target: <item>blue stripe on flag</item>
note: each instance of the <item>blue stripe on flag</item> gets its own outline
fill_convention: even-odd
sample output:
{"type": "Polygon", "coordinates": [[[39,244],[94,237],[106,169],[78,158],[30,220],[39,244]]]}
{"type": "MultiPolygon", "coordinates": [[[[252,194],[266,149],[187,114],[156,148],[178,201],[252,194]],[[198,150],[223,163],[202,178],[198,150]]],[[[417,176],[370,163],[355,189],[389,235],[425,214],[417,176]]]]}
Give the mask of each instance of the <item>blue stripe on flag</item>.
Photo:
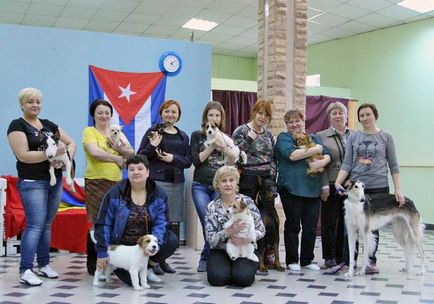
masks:
{"type": "MultiPolygon", "coordinates": [[[[95,99],[103,99],[104,97],[104,93],[92,71],[90,65],[89,68],[89,108],[95,99]]],[[[94,125],[92,116],[91,116],[89,112],[88,117],[88,123],[89,127],[94,125]]]]}

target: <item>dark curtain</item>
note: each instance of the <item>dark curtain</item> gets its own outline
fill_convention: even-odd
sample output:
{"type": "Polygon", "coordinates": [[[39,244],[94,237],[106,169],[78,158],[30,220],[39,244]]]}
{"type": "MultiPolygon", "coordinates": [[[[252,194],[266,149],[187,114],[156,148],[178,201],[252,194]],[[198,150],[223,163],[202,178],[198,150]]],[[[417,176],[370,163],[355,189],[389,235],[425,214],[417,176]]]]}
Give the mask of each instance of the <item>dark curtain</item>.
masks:
{"type": "Polygon", "coordinates": [[[225,111],[226,115],[226,133],[231,135],[235,129],[237,127],[242,124],[247,123],[250,119],[251,112],[257,99],[257,92],[243,92],[239,91],[219,90],[212,90],[212,96],[213,100],[221,103],[225,111]]]}
{"type": "Polygon", "coordinates": [[[326,96],[306,96],[306,122],[305,126],[306,132],[310,134],[327,129],[330,125],[326,110],[329,104],[338,101],[344,104],[348,108],[349,99],[337,98],[326,96]]]}

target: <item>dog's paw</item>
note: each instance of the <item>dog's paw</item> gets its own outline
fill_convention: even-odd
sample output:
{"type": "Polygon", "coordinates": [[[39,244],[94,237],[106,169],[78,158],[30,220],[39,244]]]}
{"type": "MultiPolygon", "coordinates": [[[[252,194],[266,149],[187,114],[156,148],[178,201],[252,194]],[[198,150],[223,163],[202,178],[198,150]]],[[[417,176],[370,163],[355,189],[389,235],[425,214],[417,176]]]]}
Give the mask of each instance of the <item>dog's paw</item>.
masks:
{"type": "Polygon", "coordinates": [[[142,286],[134,286],[133,288],[135,289],[133,290],[140,291],[144,289],[142,286]]]}
{"type": "Polygon", "coordinates": [[[285,270],[285,268],[280,265],[276,265],[275,269],[280,272],[284,272],[285,270]]]}
{"type": "Polygon", "coordinates": [[[364,276],[366,272],[367,271],[359,270],[361,271],[356,271],[355,274],[355,276],[364,276]]]}
{"type": "Polygon", "coordinates": [[[268,269],[267,266],[263,265],[260,265],[259,270],[259,272],[264,273],[268,273],[268,269]]]}
{"type": "Polygon", "coordinates": [[[348,271],[342,275],[346,278],[352,278],[354,276],[354,272],[352,271],[348,271]]]}
{"type": "Polygon", "coordinates": [[[148,289],[152,287],[148,284],[143,284],[142,282],[142,287],[146,289],[148,289]]]}
{"type": "Polygon", "coordinates": [[[109,284],[113,281],[112,280],[110,276],[105,278],[107,279],[105,280],[107,284],[109,284]]]}
{"type": "Polygon", "coordinates": [[[100,280],[94,280],[93,282],[93,286],[98,287],[102,286],[101,285],[99,281],[100,280]]]}

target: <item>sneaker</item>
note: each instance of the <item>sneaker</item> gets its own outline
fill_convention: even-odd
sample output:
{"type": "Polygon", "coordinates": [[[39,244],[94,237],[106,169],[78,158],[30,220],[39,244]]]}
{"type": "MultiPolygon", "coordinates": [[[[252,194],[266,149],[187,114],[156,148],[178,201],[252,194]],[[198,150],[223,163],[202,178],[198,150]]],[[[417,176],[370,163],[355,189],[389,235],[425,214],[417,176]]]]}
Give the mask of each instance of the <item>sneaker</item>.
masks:
{"type": "Polygon", "coordinates": [[[197,272],[206,272],[207,270],[207,261],[201,260],[200,260],[197,268],[197,272]]]}
{"type": "Polygon", "coordinates": [[[379,272],[379,270],[376,265],[369,265],[366,267],[365,274],[378,274],[379,272]]]}
{"type": "Polygon", "coordinates": [[[147,280],[150,281],[156,282],[160,282],[162,281],[154,272],[152,268],[149,268],[147,271],[147,280]]]}
{"type": "Polygon", "coordinates": [[[38,278],[32,270],[28,269],[22,274],[21,275],[19,281],[22,285],[23,284],[30,286],[39,286],[44,282],[38,278]]]}
{"type": "Polygon", "coordinates": [[[291,271],[300,271],[301,269],[299,264],[294,264],[296,263],[287,265],[287,268],[291,271]]]}
{"type": "Polygon", "coordinates": [[[336,260],[334,259],[326,259],[324,264],[325,268],[332,268],[336,266],[337,266],[336,260]]]}
{"type": "Polygon", "coordinates": [[[320,269],[320,268],[317,264],[311,263],[310,264],[303,266],[303,268],[308,270],[315,271],[319,271],[320,269]]]}
{"type": "Polygon", "coordinates": [[[165,272],[161,269],[160,264],[156,264],[156,265],[152,267],[153,273],[157,275],[164,275],[165,272]]]}
{"type": "Polygon", "coordinates": [[[52,269],[50,265],[47,265],[36,271],[36,273],[39,277],[40,276],[53,279],[58,278],[58,273],[52,269]]]}
{"type": "Polygon", "coordinates": [[[160,263],[160,267],[165,273],[169,273],[172,274],[176,273],[176,270],[170,266],[167,262],[162,262],[164,263],[160,263]]]}

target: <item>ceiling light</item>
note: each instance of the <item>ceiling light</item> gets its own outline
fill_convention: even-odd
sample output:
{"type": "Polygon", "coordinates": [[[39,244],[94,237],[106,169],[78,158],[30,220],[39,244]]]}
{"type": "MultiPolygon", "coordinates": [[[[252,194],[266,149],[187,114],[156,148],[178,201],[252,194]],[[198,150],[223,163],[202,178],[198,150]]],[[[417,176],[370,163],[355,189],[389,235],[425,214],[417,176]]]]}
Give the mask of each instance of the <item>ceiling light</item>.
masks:
{"type": "Polygon", "coordinates": [[[426,13],[434,10],[434,0],[406,0],[399,2],[398,5],[402,6],[420,13],[426,13]]]}
{"type": "Polygon", "coordinates": [[[193,18],[192,18],[181,27],[196,30],[205,31],[209,31],[218,25],[218,23],[210,21],[193,18]]]}

